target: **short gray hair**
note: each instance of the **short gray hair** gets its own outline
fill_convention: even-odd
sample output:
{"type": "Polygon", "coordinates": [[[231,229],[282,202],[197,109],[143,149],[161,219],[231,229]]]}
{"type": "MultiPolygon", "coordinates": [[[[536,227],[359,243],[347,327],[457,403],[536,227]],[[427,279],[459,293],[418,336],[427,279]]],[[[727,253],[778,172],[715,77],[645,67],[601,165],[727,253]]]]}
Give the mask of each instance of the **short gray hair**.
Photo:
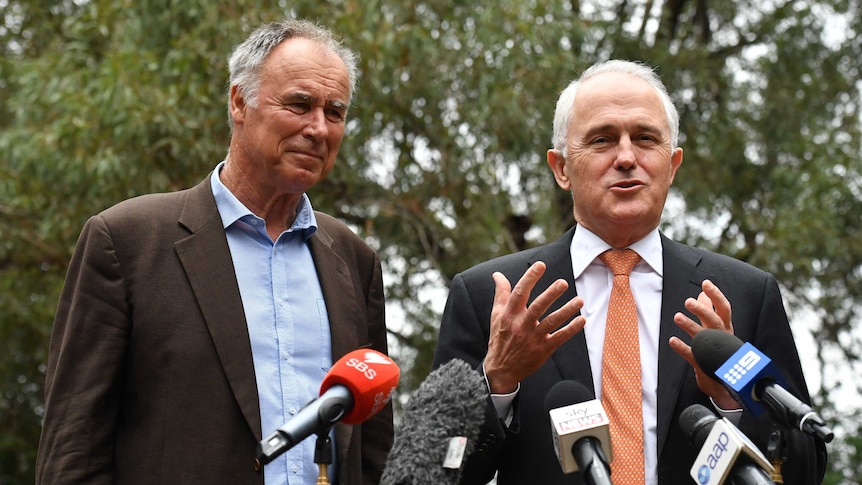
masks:
{"type": "Polygon", "coordinates": [[[569,125],[573,114],[573,105],[579,88],[582,83],[598,75],[612,72],[629,74],[646,82],[655,89],[661,100],[665,110],[671,137],[671,150],[677,146],[679,134],[679,114],[664,85],[652,68],[642,63],[623,60],[607,60],[593,65],[583,72],[579,78],[571,82],[562,92],[557,102],[554,117],[552,145],[554,149],[560,152],[564,158],[567,154],[566,139],[569,125]]]}
{"type": "Polygon", "coordinates": [[[230,88],[235,85],[250,107],[256,108],[258,101],[257,97],[260,84],[260,70],[267,57],[272,50],[286,40],[294,38],[303,38],[317,43],[337,55],[343,62],[347,70],[349,87],[348,104],[351,100],[357,84],[358,56],[355,52],[345,46],[332,32],[309,21],[288,18],[283,20],[263,25],[255,30],[245,41],[235,47],[228,60],[229,71],[228,102],[228,124],[233,129],[233,122],[230,112],[230,88]]]}

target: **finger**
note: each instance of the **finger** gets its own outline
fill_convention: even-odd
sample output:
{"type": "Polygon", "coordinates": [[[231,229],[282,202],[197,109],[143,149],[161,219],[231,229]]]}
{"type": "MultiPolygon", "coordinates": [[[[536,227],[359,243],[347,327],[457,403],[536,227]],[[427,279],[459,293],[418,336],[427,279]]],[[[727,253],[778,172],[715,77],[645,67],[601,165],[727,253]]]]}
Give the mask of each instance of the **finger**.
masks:
{"type": "MultiPolygon", "coordinates": [[[[537,321],[561,295],[568,289],[568,284],[565,280],[559,279],[555,281],[532,301],[527,309],[530,315],[537,321]]],[[[566,318],[560,318],[557,323],[561,323],[566,318]]]]}
{"type": "Polygon", "coordinates": [[[674,322],[684,331],[690,336],[696,335],[699,331],[703,329],[700,324],[696,322],[683,313],[678,311],[674,316],[674,322]]]}
{"type": "Polygon", "coordinates": [[[544,274],[546,267],[544,263],[540,261],[531,265],[518,281],[512,289],[507,304],[509,309],[523,308],[526,307],[529,297],[539,279],[544,274]]]}
{"type": "Polygon", "coordinates": [[[498,272],[491,274],[495,284],[495,290],[494,299],[491,312],[491,325],[493,327],[501,315],[506,316],[505,308],[511,294],[511,286],[508,280],[505,276],[498,272]]]}
{"type": "Polygon", "coordinates": [[[495,285],[494,305],[505,305],[509,299],[511,294],[511,285],[507,278],[501,272],[494,272],[492,275],[495,285]]]}
{"type": "Polygon", "coordinates": [[[584,316],[580,315],[567,324],[559,328],[548,336],[547,345],[549,345],[551,350],[549,354],[554,352],[560,346],[571,338],[583,329],[586,323],[586,319],[584,316]]]}
{"type": "Polygon", "coordinates": [[[732,317],[731,306],[729,301],[716,285],[707,279],[702,284],[703,291],[709,298],[716,314],[719,316],[726,328],[732,331],[732,317]]]}
{"type": "Polygon", "coordinates": [[[699,319],[703,328],[715,328],[724,329],[724,323],[719,316],[715,312],[711,301],[706,294],[702,292],[697,299],[691,298],[687,298],[684,303],[685,308],[687,309],[699,319]]]}
{"type": "Polygon", "coordinates": [[[696,369],[699,368],[694,358],[693,353],[690,346],[677,337],[671,337],[669,340],[670,347],[686,360],[691,365],[696,369]]]}
{"type": "Polygon", "coordinates": [[[584,302],[582,297],[574,297],[561,307],[550,314],[539,324],[543,326],[542,330],[549,334],[554,331],[577,315],[583,306],[584,302]]]}

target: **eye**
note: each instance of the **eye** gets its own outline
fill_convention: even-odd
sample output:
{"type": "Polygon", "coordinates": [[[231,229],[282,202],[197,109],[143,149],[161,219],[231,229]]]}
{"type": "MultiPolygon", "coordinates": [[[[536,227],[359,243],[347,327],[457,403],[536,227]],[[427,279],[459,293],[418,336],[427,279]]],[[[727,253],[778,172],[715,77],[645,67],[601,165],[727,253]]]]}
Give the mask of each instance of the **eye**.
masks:
{"type": "Polygon", "coordinates": [[[591,140],[590,144],[595,145],[602,145],[606,144],[610,142],[610,138],[606,136],[596,136],[591,140]]]}
{"type": "Polygon", "coordinates": [[[637,138],[638,141],[644,143],[655,143],[658,141],[657,137],[653,135],[648,133],[640,134],[637,138]]]}
{"type": "Polygon", "coordinates": [[[299,114],[304,114],[308,113],[311,109],[311,104],[306,102],[299,101],[295,101],[285,105],[286,109],[294,113],[299,114]]]}
{"type": "Polygon", "coordinates": [[[339,123],[344,121],[346,116],[345,112],[339,109],[327,108],[324,112],[325,116],[328,121],[335,123],[339,123]]]}

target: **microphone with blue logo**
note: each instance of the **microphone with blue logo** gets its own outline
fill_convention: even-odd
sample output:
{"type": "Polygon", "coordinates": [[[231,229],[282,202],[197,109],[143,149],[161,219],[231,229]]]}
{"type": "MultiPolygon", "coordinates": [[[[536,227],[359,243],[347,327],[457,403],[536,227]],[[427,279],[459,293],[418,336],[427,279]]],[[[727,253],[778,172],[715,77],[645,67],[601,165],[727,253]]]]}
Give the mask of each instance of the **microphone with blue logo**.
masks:
{"type": "Polygon", "coordinates": [[[685,409],[680,415],[678,423],[692,445],[700,450],[690,471],[691,476],[698,485],[719,485],[723,484],[742,485],[776,485],[769,475],[773,470],[767,459],[751,440],[726,418],[720,419],[704,406],[699,404],[694,404],[685,409]]]}
{"type": "Polygon", "coordinates": [[[812,408],[797,398],[784,387],[785,381],[771,359],[749,343],[744,343],[732,334],[716,329],[703,329],[695,336],[691,345],[693,356],[701,369],[723,383],[733,395],[735,399],[757,417],[767,410],[773,420],[792,429],[796,429],[827,442],[833,441],[834,434],[812,408]]]}

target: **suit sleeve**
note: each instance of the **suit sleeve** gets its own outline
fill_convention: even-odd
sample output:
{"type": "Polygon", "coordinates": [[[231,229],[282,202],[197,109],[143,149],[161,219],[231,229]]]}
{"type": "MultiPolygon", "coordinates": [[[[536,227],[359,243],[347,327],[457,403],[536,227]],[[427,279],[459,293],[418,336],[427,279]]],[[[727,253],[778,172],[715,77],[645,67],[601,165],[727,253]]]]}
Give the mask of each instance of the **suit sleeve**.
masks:
{"type": "MultiPolygon", "coordinates": [[[[386,459],[393,442],[394,431],[392,402],[390,401],[382,410],[370,418],[367,422],[362,424],[362,457],[363,483],[367,485],[374,485],[378,484],[384,470],[386,459]]],[[[372,348],[388,355],[387,334],[385,323],[385,308],[381,264],[376,253],[373,258],[373,268],[366,301],[369,326],[368,330],[372,348]]]]}
{"type": "MultiPolygon", "coordinates": [[[[433,367],[436,368],[449,361],[456,358],[464,361],[481,372],[482,366],[487,350],[490,328],[490,306],[493,296],[493,281],[489,273],[487,279],[488,287],[480,284],[481,288],[470,287],[464,277],[460,274],[453,279],[442,319],[433,367]],[[483,301],[477,305],[472,298],[477,295],[490,295],[487,303],[483,301]]],[[[485,416],[475,448],[469,453],[461,475],[461,483],[488,483],[498,468],[498,462],[508,431],[498,416],[489,394],[486,400],[485,416]]],[[[509,428],[516,428],[518,424],[517,414],[518,402],[517,397],[514,406],[515,419],[509,428]]]]}
{"type": "Polygon", "coordinates": [[[69,267],[57,311],[51,336],[45,388],[45,413],[36,466],[36,483],[112,483],[115,427],[117,423],[123,361],[129,337],[129,309],[125,295],[123,276],[110,233],[103,220],[97,216],[90,219],[84,227],[69,267]]]}
{"type": "MultiPolygon", "coordinates": [[[[739,335],[742,340],[750,342],[773,360],[786,381],[787,390],[806,403],[811,402],[795,343],[783,305],[778,284],[774,276],[768,275],[765,282],[763,303],[754,335],[739,335]]],[[[776,427],[772,420],[765,411],[761,416],[755,418],[748,413],[744,414],[741,426],[747,435],[758,437],[758,445],[764,453],[768,454],[770,443],[769,439],[779,428],[785,448],[782,472],[785,485],[813,485],[820,484],[824,476],[826,465],[826,447],[824,442],[794,429],[776,427]]]]}

